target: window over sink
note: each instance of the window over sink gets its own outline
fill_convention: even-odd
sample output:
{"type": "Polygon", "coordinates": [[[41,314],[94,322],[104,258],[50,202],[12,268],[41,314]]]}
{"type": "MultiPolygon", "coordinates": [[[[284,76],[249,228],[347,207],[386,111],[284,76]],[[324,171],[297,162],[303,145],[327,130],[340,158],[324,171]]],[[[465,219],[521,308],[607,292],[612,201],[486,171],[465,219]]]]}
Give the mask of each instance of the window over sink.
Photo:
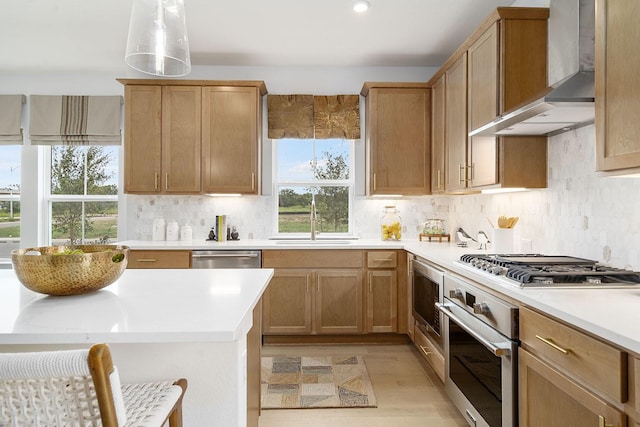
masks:
{"type": "Polygon", "coordinates": [[[274,143],[274,185],[277,214],[275,229],[279,236],[296,237],[308,237],[311,230],[311,201],[315,199],[317,215],[316,231],[323,236],[338,237],[351,234],[351,215],[354,187],[353,172],[354,145],[352,140],[340,139],[276,139],[274,143]]]}

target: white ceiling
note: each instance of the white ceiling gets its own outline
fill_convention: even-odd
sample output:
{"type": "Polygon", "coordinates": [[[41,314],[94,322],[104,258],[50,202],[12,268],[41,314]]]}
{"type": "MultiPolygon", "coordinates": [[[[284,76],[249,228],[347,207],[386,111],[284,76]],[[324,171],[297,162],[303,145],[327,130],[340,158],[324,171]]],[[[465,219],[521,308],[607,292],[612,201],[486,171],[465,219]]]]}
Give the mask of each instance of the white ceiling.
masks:
{"type": "MultiPolygon", "coordinates": [[[[352,0],[185,0],[192,65],[277,66],[440,66],[459,45],[495,7],[513,4],[513,0],[370,0],[372,6],[368,12],[359,15],[351,9],[352,0]]],[[[0,72],[85,71],[122,70],[132,0],[4,0],[0,17],[0,72]]]]}

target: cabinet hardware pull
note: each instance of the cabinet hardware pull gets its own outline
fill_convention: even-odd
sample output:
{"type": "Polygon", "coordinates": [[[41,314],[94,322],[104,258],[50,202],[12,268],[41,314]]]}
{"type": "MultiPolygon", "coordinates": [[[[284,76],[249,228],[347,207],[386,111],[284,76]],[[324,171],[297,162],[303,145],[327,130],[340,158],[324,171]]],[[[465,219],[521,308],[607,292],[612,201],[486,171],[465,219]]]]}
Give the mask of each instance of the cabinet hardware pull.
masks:
{"type": "Polygon", "coordinates": [[[392,262],[392,259],[386,258],[375,258],[377,259],[373,259],[373,261],[378,262],[392,262]]]}
{"type": "Polygon", "coordinates": [[[568,355],[570,351],[570,350],[565,349],[552,342],[550,339],[544,338],[538,335],[535,335],[536,338],[541,341],[558,351],[564,354],[564,355],[568,355]]]}
{"type": "Polygon", "coordinates": [[[465,180],[468,181],[472,181],[474,178],[474,164],[472,164],[466,167],[470,170],[469,176],[469,179],[465,180]]]}
{"type": "Polygon", "coordinates": [[[463,164],[459,164],[459,184],[463,184],[465,183],[465,179],[463,176],[463,175],[465,171],[465,165],[463,164]]]}
{"type": "Polygon", "coordinates": [[[255,173],[251,173],[251,190],[254,191],[255,189],[255,173]]]}
{"type": "Polygon", "coordinates": [[[158,191],[158,179],[159,175],[156,171],[154,174],[154,190],[158,191]]]}
{"type": "Polygon", "coordinates": [[[154,259],[139,259],[136,261],[141,262],[155,262],[158,260],[154,259]]]}
{"type": "Polygon", "coordinates": [[[372,291],[372,284],[370,281],[369,286],[369,292],[371,295],[372,291]]]}
{"type": "Polygon", "coordinates": [[[377,189],[376,180],[376,173],[374,173],[373,176],[373,190],[375,191],[377,189]]]}
{"type": "Polygon", "coordinates": [[[424,353],[425,356],[429,357],[433,352],[429,351],[427,351],[427,348],[425,346],[419,345],[420,350],[424,353]]]}
{"type": "Polygon", "coordinates": [[[616,427],[612,424],[606,424],[606,422],[605,418],[601,415],[599,415],[598,418],[599,422],[598,427],[616,427]]]}
{"type": "Polygon", "coordinates": [[[168,190],[168,173],[165,173],[165,190],[168,190]]]}

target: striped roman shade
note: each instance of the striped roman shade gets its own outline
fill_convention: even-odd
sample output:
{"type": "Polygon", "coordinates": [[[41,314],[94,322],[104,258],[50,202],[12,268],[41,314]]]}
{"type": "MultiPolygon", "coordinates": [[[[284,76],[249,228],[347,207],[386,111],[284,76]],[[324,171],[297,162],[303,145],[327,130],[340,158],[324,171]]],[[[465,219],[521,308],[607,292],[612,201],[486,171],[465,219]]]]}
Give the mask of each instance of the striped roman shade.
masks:
{"type": "Polygon", "coordinates": [[[23,134],[21,126],[22,116],[22,107],[26,100],[25,95],[0,95],[0,145],[19,145],[23,144],[23,134]]]}
{"type": "Polygon", "coordinates": [[[121,133],[121,114],[122,96],[64,96],[30,95],[30,133],[31,143],[35,145],[120,145],[122,140],[121,133]]]}

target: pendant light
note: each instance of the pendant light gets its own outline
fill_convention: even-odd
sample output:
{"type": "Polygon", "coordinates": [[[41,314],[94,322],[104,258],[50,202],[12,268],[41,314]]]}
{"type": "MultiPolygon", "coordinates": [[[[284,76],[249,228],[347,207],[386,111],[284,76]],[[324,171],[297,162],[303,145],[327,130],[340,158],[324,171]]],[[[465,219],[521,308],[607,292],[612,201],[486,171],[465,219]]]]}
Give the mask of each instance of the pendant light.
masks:
{"type": "Polygon", "coordinates": [[[138,71],[156,76],[171,77],[178,77],[186,75],[191,71],[190,55],[183,0],[133,0],[133,4],[128,35],[125,57],[125,62],[132,68],[138,71]]]}

